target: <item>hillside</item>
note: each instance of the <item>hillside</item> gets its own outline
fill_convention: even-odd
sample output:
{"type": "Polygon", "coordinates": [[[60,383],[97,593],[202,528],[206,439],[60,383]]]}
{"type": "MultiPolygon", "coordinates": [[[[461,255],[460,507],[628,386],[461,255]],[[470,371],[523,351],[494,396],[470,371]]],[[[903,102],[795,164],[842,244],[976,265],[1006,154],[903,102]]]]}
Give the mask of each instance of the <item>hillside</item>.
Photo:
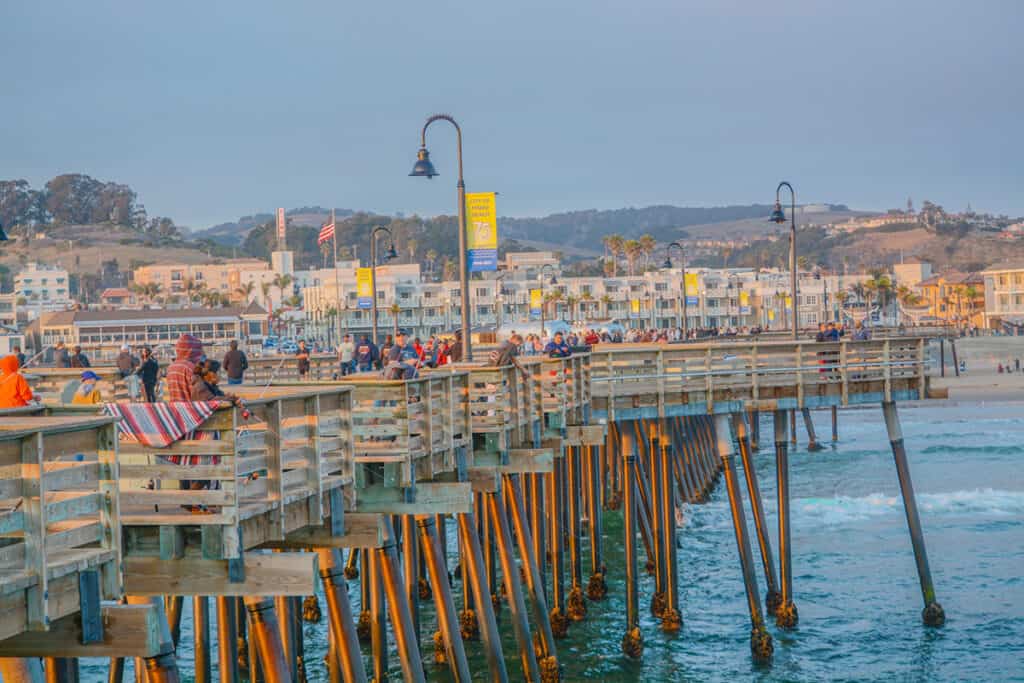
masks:
{"type": "MultiPolygon", "coordinates": [[[[198,239],[207,239],[213,242],[227,246],[241,246],[254,228],[275,221],[275,215],[271,213],[260,213],[253,215],[241,217],[235,221],[222,223],[203,230],[193,232],[192,236],[198,239]]],[[[289,226],[318,228],[329,220],[330,210],[317,206],[286,210],[286,219],[289,226]]],[[[335,209],[335,215],[338,220],[354,215],[354,211],[347,209],[335,209]]]]}

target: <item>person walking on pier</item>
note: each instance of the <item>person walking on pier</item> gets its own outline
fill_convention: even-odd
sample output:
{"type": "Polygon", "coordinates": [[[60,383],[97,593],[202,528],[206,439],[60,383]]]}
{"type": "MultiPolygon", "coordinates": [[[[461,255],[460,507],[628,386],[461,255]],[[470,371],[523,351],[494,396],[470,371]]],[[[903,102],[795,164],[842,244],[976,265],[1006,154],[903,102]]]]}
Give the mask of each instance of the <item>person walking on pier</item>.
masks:
{"type": "Polygon", "coordinates": [[[65,344],[63,341],[58,341],[54,348],[54,359],[56,367],[61,368],[71,368],[71,359],[65,344]]]}
{"type": "Polygon", "coordinates": [[[355,354],[355,345],[350,334],[346,333],[338,347],[338,352],[341,376],[346,376],[354,372],[355,354]]]}
{"type": "Polygon", "coordinates": [[[148,347],[143,347],[141,354],[142,356],[141,363],[135,372],[140,378],[142,384],[144,397],[146,402],[156,402],[156,386],[158,382],[159,368],[159,363],[153,356],[151,349],[148,347]]]}
{"type": "Polygon", "coordinates": [[[238,344],[237,340],[232,340],[229,345],[229,350],[225,355],[222,364],[228,379],[228,385],[239,385],[243,383],[244,379],[244,373],[249,367],[246,354],[242,351],[238,349],[238,344]]]}
{"type": "Polygon", "coordinates": [[[87,368],[91,367],[90,361],[82,351],[81,347],[76,345],[73,349],[73,352],[70,358],[70,367],[75,368],[87,368]]]}
{"type": "Polygon", "coordinates": [[[176,344],[176,360],[168,367],[166,376],[169,402],[192,402],[192,384],[196,367],[203,355],[202,348],[202,342],[196,337],[190,334],[182,334],[176,344]]]}
{"type": "Polygon", "coordinates": [[[355,360],[358,372],[362,373],[371,371],[375,363],[379,357],[379,352],[375,344],[370,340],[368,335],[363,334],[355,352],[355,360]]]}
{"type": "Polygon", "coordinates": [[[305,340],[300,340],[295,354],[297,359],[297,368],[300,381],[301,380],[307,380],[310,368],[310,352],[306,344],[305,340]]]}
{"type": "Polygon", "coordinates": [[[116,365],[121,379],[124,379],[133,374],[135,370],[139,365],[139,359],[132,355],[128,345],[121,345],[119,354],[116,359],[116,365]]]}

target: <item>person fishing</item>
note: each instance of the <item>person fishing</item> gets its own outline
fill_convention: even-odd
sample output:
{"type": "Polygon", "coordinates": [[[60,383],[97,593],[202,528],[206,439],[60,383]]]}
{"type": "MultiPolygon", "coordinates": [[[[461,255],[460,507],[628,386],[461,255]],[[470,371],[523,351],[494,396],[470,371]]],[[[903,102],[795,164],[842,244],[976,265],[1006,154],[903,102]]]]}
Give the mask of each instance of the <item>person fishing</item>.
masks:
{"type": "Polygon", "coordinates": [[[559,331],[554,333],[553,339],[545,346],[544,353],[551,358],[564,358],[572,356],[572,349],[564,340],[562,332],[559,331]]]}
{"type": "Polygon", "coordinates": [[[77,345],[73,348],[73,352],[70,358],[70,367],[75,368],[88,368],[92,366],[88,358],[82,351],[82,347],[77,345]]]}
{"type": "Polygon", "coordinates": [[[71,403],[74,405],[94,405],[102,403],[101,393],[98,385],[100,378],[96,373],[90,370],[86,370],[81,375],[81,382],[75,391],[71,403]]]}
{"type": "Polygon", "coordinates": [[[0,359],[0,408],[14,408],[27,406],[36,398],[24,377],[19,371],[20,365],[16,355],[12,354],[0,359]]]}

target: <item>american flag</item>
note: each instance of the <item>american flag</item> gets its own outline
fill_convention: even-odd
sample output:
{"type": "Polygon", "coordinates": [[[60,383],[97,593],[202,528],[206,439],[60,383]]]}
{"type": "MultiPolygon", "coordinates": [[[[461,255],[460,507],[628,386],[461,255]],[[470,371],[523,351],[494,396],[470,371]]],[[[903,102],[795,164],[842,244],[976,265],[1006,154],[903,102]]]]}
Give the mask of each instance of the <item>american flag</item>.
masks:
{"type": "Polygon", "coordinates": [[[322,245],[325,242],[333,238],[335,233],[335,224],[332,222],[321,227],[318,238],[318,246],[322,245]]]}

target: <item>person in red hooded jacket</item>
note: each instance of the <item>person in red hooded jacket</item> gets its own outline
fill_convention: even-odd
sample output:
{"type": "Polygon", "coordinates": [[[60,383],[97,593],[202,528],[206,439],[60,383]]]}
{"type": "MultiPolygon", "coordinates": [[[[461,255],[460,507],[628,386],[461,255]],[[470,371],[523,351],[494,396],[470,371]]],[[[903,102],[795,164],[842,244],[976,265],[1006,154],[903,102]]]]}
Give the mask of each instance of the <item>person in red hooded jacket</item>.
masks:
{"type": "Polygon", "coordinates": [[[19,371],[20,365],[17,356],[13,354],[0,358],[0,408],[13,408],[26,406],[35,398],[27,382],[19,371]]]}
{"type": "Polygon", "coordinates": [[[167,369],[166,378],[169,402],[187,402],[192,401],[192,388],[195,368],[203,356],[201,340],[190,334],[182,334],[176,344],[176,359],[167,369]]]}

